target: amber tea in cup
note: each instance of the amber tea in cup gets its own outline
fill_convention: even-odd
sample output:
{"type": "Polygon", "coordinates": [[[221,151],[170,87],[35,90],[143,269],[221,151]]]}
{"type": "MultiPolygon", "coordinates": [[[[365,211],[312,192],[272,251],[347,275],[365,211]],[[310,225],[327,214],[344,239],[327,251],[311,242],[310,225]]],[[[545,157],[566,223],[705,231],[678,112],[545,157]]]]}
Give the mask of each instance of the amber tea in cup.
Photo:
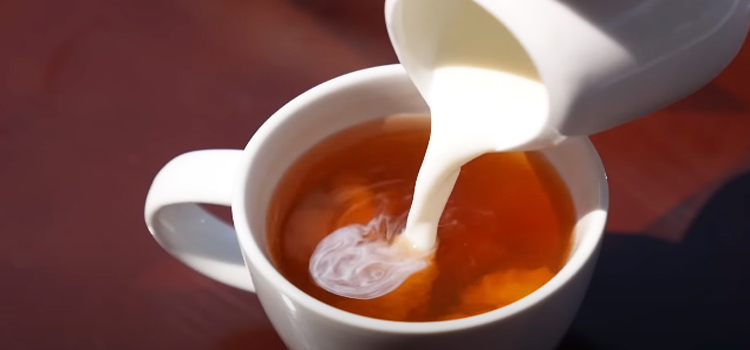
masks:
{"type": "Polygon", "coordinates": [[[576,219],[572,199],[562,179],[540,152],[487,153],[465,165],[441,218],[438,230],[438,246],[430,266],[407,279],[398,289],[386,295],[370,300],[352,299],[330,293],[317,286],[309,274],[309,261],[319,242],[337,229],[350,224],[367,224],[377,217],[388,217],[387,231],[403,228],[420,165],[426,150],[430,134],[429,117],[406,115],[389,117],[364,123],[339,132],[321,142],[297,159],[277,185],[268,214],[268,241],[273,262],[284,277],[304,292],[323,302],[343,310],[364,316],[393,321],[420,322],[448,320],[476,315],[502,307],[523,298],[549,281],[566,263],[572,242],[572,234],[576,219]]]}

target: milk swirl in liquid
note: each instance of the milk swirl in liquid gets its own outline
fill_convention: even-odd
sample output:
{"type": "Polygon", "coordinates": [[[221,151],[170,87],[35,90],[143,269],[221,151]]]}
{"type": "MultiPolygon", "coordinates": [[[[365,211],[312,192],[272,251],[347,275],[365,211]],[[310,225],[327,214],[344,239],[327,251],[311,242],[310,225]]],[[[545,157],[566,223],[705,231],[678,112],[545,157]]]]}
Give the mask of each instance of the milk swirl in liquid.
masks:
{"type": "MultiPolygon", "coordinates": [[[[411,207],[403,232],[389,241],[382,239],[368,239],[367,234],[382,226],[382,221],[395,219],[381,216],[375,218],[367,225],[351,225],[339,229],[329,235],[319,244],[310,261],[310,273],[317,284],[332,293],[351,298],[369,299],[384,295],[394,290],[412,274],[428,266],[438,243],[437,225],[463,165],[484,153],[515,150],[531,142],[544,129],[548,110],[548,100],[546,88],[541,84],[531,61],[506,29],[469,1],[456,1],[447,6],[422,6],[419,11],[454,11],[448,22],[440,23],[429,23],[429,13],[416,17],[407,24],[424,35],[437,36],[438,49],[434,53],[434,66],[427,75],[430,81],[429,88],[421,91],[431,109],[431,136],[425,156],[418,175],[411,207]]],[[[425,79],[425,74],[408,71],[414,82],[425,79]]]]}

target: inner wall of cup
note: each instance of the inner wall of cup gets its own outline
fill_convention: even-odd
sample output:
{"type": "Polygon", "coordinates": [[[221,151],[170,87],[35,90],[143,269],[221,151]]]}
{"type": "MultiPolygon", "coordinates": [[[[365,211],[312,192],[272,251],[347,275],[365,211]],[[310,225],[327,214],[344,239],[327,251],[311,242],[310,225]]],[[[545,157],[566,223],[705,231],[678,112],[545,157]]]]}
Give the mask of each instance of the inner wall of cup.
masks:
{"type": "MultiPolygon", "coordinates": [[[[369,120],[405,113],[429,113],[429,109],[414,86],[403,71],[379,67],[367,71],[376,71],[382,68],[382,73],[339,82],[333,81],[313,89],[302,95],[274,115],[268,123],[279,122],[276,128],[263,140],[255,151],[245,195],[249,226],[255,240],[268,259],[271,260],[267,250],[267,209],[279,181],[289,167],[306,151],[334,133],[369,120]]],[[[600,189],[601,181],[595,161],[598,157],[586,140],[575,140],[543,151],[548,160],[552,163],[570,190],[577,217],[577,222],[573,236],[572,257],[585,236],[592,231],[592,226],[607,214],[602,207],[600,189]]],[[[350,74],[356,78],[361,72],[350,74]]]]}
{"type": "Polygon", "coordinates": [[[585,237],[595,234],[601,234],[607,215],[607,185],[604,179],[604,172],[595,149],[586,138],[578,138],[541,151],[558,172],[570,192],[574,205],[576,217],[576,224],[574,228],[572,248],[568,259],[575,255],[576,251],[581,245],[585,237]]]}

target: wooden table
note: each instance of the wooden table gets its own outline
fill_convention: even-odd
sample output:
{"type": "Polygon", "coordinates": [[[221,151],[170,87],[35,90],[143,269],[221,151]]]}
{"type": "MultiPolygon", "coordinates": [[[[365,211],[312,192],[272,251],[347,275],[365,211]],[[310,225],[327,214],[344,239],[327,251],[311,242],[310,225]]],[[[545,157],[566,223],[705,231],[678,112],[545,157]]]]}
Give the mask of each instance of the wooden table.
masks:
{"type": "MultiPolygon", "coordinates": [[[[242,148],[261,123],[285,102],[318,83],[356,69],[396,62],[385,32],[381,0],[67,0],[8,0],[0,2],[0,285],[0,349],[284,349],[254,296],[208,280],[171,258],[149,236],[142,219],[144,197],[155,173],[172,157],[186,151],[205,148],[242,148]]],[[[601,263],[583,308],[562,348],[685,348],[678,344],[718,344],[750,347],[741,334],[750,329],[748,297],[750,262],[740,255],[750,251],[750,179],[746,175],[750,167],[750,45],[722,75],[695,95],[654,115],[593,137],[608,171],[611,188],[611,217],[601,263]]]]}

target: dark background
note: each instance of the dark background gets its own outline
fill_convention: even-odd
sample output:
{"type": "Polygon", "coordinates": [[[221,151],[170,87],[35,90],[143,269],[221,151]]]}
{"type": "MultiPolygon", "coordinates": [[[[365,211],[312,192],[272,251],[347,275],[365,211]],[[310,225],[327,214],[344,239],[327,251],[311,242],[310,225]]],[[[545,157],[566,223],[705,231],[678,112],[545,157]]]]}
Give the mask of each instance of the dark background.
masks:
{"type": "MultiPolygon", "coordinates": [[[[142,220],[144,198],[153,176],[171,157],[197,148],[242,148],[261,123],[285,102],[318,83],[356,69],[396,62],[385,31],[380,0],[0,0],[0,349],[284,349],[254,296],[206,279],[169,256],[151,238],[142,220]]],[[[561,347],[565,349],[750,349],[750,257],[750,188],[750,45],[720,77],[695,95],[651,116],[593,137],[608,171],[611,188],[611,216],[600,263],[582,310],[561,347]]]]}

